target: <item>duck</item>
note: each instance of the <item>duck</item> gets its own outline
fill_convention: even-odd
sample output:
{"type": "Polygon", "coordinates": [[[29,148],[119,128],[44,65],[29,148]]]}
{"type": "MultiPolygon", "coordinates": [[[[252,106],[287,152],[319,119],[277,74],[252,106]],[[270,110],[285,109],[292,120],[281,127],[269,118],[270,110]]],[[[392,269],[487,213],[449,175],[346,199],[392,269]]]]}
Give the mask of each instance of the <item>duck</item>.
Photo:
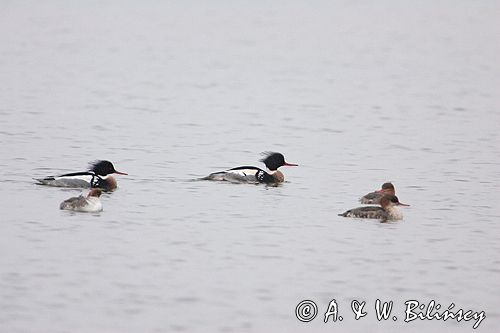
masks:
{"type": "Polygon", "coordinates": [[[401,220],[403,217],[402,213],[394,206],[410,206],[399,202],[398,196],[392,195],[383,195],[380,201],[380,206],[364,206],[348,210],[338,216],[359,218],[374,219],[378,219],[382,222],[386,222],[389,220],[401,220]]]}
{"type": "Polygon", "coordinates": [[[378,190],[367,194],[360,198],[359,201],[362,204],[379,204],[381,199],[384,195],[390,195],[394,196],[396,195],[394,186],[391,182],[387,182],[383,184],[382,183],[381,189],[378,190]]]}
{"type": "Polygon", "coordinates": [[[77,197],[72,197],[64,201],[60,205],[60,210],[68,210],[80,212],[99,212],[103,210],[103,207],[99,197],[101,196],[103,190],[96,188],[92,188],[89,192],[87,196],[81,195],[77,197]]]}
{"type": "Polygon", "coordinates": [[[285,178],[283,173],[278,168],[285,166],[298,166],[298,164],[290,163],[286,162],[283,154],[276,152],[266,152],[264,157],[260,161],[264,163],[268,171],[262,169],[254,166],[242,166],[236,167],[223,171],[212,173],[206,177],[202,178],[203,180],[226,181],[236,183],[255,183],[278,184],[284,182],[285,178]]]}
{"type": "Polygon", "coordinates": [[[99,160],[91,163],[88,171],[69,173],[57,176],[49,176],[41,179],[35,178],[34,179],[39,185],[43,185],[56,187],[77,188],[99,188],[105,191],[114,191],[117,187],[117,182],[115,178],[111,176],[112,174],[129,175],[126,173],[117,171],[112,163],[106,160],[99,160]]]}

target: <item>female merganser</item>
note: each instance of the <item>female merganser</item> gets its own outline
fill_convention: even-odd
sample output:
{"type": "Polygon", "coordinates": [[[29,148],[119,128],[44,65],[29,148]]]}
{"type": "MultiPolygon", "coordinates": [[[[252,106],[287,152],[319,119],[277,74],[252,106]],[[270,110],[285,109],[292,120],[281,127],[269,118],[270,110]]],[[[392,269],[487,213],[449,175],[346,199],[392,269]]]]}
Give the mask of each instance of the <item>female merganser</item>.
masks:
{"type": "Polygon", "coordinates": [[[380,187],[382,188],[378,190],[367,194],[359,199],[360,203],[365,204],[378,204],[380,203],[380,199],[385,195],[390,195],[395,196],[395,189],[392,183],[388,182],[386,182],[380,187]]]}
{"type": "Polygon", "coordinates": [[[78,197],[73,197],[68,199],[64,201],[60,204],[60,210],[69,210],[81,212],[99,212],[103,210],[102,204],[99,198],[102,193],[101,189],[94,188],[90,190],[90,191],[86,197],[82,195],[78,197]]]}
{"type": "Polygon", "coordinates": [[[287,163],[284,157],[281,153],[271,152],[267,152],[265,158],[259,160],[264,163],[269,170],[269,173],[257,167],[251,166],[243,166],[237,167],[224,171],[213,173],[203,179],[207,180],[226,181],[239,183],[243,182],[256,183],[280,183],[284,181],[284,174],[278,170],[279,167],[284,166],[298,166],[297,164],[287,163]]]}
{"type": "Polygon", "coordinates": [[[83,172],[70,173],[58,176],[52,176],[41,179],[35,179],[41,185],[45,185],[57,187],[84,188],[100,188],[106,191],[111,191],[117,188],[117,182],[110,174],[115,174],[128,175],[125,173],[116,171],[112,163],[105,160],[101,160],[90,164],[90,168],[89,171],[83,172]]]}
{"type": "Polygon", "coordinates": [[[396,196],[392,195],[384,195],[380,200],[381,207],[377,206],[365,206],[352,209],[347,211],[342,214],[339,214],[339,216],[348,217],[365,218],[372,219],[380,219],[382,223],[388,220],[399,220],[403,217],[401,213],[395,206],[399,205],[402,206],[410,206],[399,202],[399,200],[396,196]]]}

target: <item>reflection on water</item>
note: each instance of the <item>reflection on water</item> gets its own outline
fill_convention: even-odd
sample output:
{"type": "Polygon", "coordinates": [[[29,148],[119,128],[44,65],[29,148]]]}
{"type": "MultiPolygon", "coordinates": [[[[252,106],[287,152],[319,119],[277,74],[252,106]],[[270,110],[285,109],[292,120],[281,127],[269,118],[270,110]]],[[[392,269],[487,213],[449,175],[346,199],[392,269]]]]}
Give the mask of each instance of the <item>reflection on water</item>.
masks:
{"type": "Polygon", "coordinates": [[[0,120],[2,207],[0,278],[0,331],[22,332],[195,332],[330,331],[337,326],[354,333],[370,330],[450,332],[471,330],[472,322],[431,321],[403,322],[405,300],[414,299],[487,312],[480,331],[493,332],[498,327],[500,303],[493,291],[499,289],[498,203],[500,186],[498,84],[495,3],[398,3],[275,3],[271,4],[227,3],[64,3],[6,3],[0,15],[0,70],[4,85],[0,86],[0,120]],[[102,214],[74,214],[58,210],[58,203],[80,191],[36,186],[30,178],[80,170],[95,159],[110,159],[130,174],[119,178],[119,190],[102,195],[102,214]],[[278,187],[193,181],[215,171],[239,165],[258,165],[261,151],[282,151],[299,168],[282,168],[287,182],[278,187]],[[409,203],[402,222],[384,224],[337,217],[338,213],[358,205],[358,197],[391,180],[402,202],[409,203]],[[365,320],[354,321],[350,308],[351,300],[366,301],[371,310],[376,299],[393,300],[398,321],[378,322],[371,311],[365,320]],[[297,321],[293,309],[303,299],[315,300],[321,312],[311,324],[297,321]],[[333,298],[337,299],[344,322],[324,324],[320,318],[333,298]]]}

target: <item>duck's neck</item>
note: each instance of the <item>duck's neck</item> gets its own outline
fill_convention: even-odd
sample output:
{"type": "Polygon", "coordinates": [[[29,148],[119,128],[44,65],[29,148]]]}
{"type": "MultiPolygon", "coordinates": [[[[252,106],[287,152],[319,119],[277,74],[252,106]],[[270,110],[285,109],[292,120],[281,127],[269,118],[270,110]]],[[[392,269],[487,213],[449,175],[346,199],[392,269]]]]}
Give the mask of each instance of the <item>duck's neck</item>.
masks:
{"type": "Polygon", "coordinates": [[[269,171],[269,174],[272,175],[275,180],[276,183],[279,183],[284,182],[284,176],[282,172],[278,170],[274,170],[276,171],[269,171]]]}
{"type": "Polygon", "coordinates": [[[108,175],[103,178],[101,176],[101,180],[99,182],[97,187],[99,187],[107,191],[113,190],[117,188],[117,182],[114,177],[110,176],[112,175],[108,175]]]}

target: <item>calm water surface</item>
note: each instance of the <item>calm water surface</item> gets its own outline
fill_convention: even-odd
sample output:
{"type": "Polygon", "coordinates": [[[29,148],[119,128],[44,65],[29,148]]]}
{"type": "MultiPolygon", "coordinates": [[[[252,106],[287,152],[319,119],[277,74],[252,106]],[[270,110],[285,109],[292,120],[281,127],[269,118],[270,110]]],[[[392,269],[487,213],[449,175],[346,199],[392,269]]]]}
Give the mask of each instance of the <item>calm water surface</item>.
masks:
{"type": "Polygon", "coordinates": [[[0,6],[0,186],[2,215],[0,229],[0,332],[271,332],[470,332],[474,322],[415,321],[404,324],[404,301],[413,299],[487,313],[477,332],[497,332],[500,327],[500,208],[500,196],[499,5],[494,1],[443,1],[408,2],[392,1],[242,2],[83,1],[4,1],[0,6]],[[59,203],[80,191],[35,186],[31,178],[85,169],[88,160],[108,159],[130,176],[119,176],[119,189],[102,197],[104,212],[97,214],[74,214],[58,210],[59,203]],[[288,182],[276,187],[192,181],[209,173],[238,165],[259,165],[260,151],[277,150],[300,167],[283,169],[288,182]],[[403,221],[385,224],[341,218],[337,214],[358,205],[357,198],[386,181],[394,182],[400,200],[409,204],[403,221]],[[319,306],[318,318],[309,323],[298,322],[293,311],[302,299],[314,300],[319,306]],[[372,309],[376,299],[393,302],[397,321],[378,322],[372,309]],[[337,299],[342,322],[323,324],[322,318],[331,299],[337,299]],[[349,306],[352,300],[366,301],[367,317],[356,321],[349,306]]]}

